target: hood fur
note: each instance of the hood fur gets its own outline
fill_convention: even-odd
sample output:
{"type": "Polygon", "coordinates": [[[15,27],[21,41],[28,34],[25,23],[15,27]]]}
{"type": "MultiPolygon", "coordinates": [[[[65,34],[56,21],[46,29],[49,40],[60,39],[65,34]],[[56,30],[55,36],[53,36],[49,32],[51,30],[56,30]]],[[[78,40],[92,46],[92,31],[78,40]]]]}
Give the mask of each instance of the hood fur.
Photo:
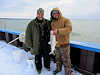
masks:
{"type": "MultiPolygon", "coordinates": [[[[60,15],[58,19],[60,19],[62,16],[62,14],[59,8],[53,8],[51,12],[52,15],[52,11],[57,10],[58,10],[60,15]]],[[[52,16],[51,14],[51,18],[52,20],[52,16]]]]}

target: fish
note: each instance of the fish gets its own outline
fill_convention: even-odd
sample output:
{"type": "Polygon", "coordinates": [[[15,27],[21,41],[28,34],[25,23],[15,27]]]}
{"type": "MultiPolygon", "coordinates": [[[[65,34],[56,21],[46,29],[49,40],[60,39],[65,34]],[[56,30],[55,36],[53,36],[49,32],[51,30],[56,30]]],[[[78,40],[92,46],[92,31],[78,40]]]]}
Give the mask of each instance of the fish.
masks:
{"type": "Polygon", "coordinates": [[[55,52],[56,47],[55,49],[57,43],[56,39],[56,35],[55,35],[53,30],[51,30],[50,33],[50,39],[49,43],[51,46],[51,52],[48,54],[52,54],[55,55],[54,50],[55,52]]]}

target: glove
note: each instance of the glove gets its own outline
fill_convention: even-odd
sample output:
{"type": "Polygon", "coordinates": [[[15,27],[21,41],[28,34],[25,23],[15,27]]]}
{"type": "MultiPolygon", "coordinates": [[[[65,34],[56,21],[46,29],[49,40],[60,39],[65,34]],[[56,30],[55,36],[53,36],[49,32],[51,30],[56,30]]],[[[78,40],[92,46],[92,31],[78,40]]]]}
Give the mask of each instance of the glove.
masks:
{"type": "Polygon", "coordinates": [[[20,33],[19,37],[19,41],[24,43],[25,39],[25,32],[21,33],[20,33]]]}

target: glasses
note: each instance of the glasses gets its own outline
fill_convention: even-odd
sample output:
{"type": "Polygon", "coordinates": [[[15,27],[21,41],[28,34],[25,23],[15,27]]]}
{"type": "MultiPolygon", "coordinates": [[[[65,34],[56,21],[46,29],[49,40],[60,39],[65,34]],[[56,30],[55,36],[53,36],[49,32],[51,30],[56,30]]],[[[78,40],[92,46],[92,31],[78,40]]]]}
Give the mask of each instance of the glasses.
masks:
{"type": "Polygon", "coordinates": [[[52,16],[54,14],[59,14],[59,11],[57,10],[53,10],[52,12],[52,16]]]}

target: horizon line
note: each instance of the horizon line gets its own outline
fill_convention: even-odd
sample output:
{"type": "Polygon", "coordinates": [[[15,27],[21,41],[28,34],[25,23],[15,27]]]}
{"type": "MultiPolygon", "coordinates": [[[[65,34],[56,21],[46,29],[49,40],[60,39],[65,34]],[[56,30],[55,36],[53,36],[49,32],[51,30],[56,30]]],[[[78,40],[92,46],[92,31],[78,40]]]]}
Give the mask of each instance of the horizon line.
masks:
{"type": "MultiPolygon", "coordinates": [[[[20,18],[12,17],[1,17],[0,19],[35,19],[33,18],[22,18],[18,17],[20,18]]],[[[88,19],[93,20],[100,20],[100,18],[69,18],[72,19],[83,19],[90,20],[88,19]]]]}

